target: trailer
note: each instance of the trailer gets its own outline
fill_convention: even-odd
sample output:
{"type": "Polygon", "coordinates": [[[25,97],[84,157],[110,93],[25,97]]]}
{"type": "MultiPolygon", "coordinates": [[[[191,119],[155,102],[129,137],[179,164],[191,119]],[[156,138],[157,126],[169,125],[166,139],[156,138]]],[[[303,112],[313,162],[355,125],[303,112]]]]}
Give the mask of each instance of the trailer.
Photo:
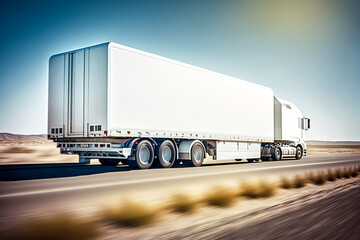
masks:
{"type": "Polygon", "coordinates": [[[290,102],[276,98],[270,88],[141,51],[111,42],[54,55],[49,59],[49,81],[48,138],[55,141],[62,154],[78,154],[80,163],[89,163],[91,159],[97,159],[104,165],[127,164],[134,168],[148,168],[152,166],[169,167],[180,164],[191,166],[200,166],[207,157],[214,160],[229,159],[247,159],[250,163],[256,159],[271,160],[279,160],[285,157],[291,157],[299,159],[306,154],[305,133],[310,126],[310,120],[304,117],[299,109],[290,102]]]}

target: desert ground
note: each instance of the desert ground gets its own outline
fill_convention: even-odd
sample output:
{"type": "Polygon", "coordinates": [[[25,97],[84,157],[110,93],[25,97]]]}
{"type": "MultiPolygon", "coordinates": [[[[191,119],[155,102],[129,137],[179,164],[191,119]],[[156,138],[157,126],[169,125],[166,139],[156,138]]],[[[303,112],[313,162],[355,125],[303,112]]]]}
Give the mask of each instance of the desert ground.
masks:
{"type": "Polygon", "coordinates": [[[344,145],[343,146],[335,145],[308,145],[308,149],[307,150],[309,155],[337,154],[360,154],[360,146],[358,145],[352,145],[348,146],[344,145]]]}
{"type": "Polygon", "coordinates": [[[78,162],[78,157],[75,155],[68,155],[60,154],[60,150],[56,147],[56,143],[48,141],[43,142],[27,141],[22,141],[18,142],[12,141],[4,141],[0,143],[0,164],[23,164],[56,163],[73,163],[78,162]]]}
{"type": "Polygon", "coordinates": [[[114,168],[99,166],[98,160],[93,160],[89,166],[70,166],[50,168],[45,164],[60,163],[78,163],[78,156],[60,154],[56,144],[43,138],[14,139],[8,137],[0,141],[0,165],[1,169],[0,194],[1,209],[0,230],[12,237],[17,226],[26,226],[27,222],[61,211],[68,212],[82,218],[92,219],[96,222],[98,233],[95,239],[359,239],[360,225],[360,177],[341,178],[336,181],[326,181],[321,184],[307,183],[304,187],[286,189],[275,187],[275,195],[253,199],[238,197],[231,206],[222,207],[210,206],[204,203],[198,204],[192,213],[177,213],[167,210],[160,210],[156,221],[137,227],[128,227],[103,220],[104,209],[123,204],[124,194],[129,193],[131,200],[154,209],[165,204],[171,204],[170,196],[175,193],[178,186],[193,185],[192,189],[180,188],[195,198],[201,198],[215,183],[234,189],[238,189],[240,181],[260,178],[277,182],[267,182],[277,187],[283,176],[293,179],[296,175],[304,176],[310,172],[325,173],[329,169],[346,169],[360,165],[360,145],[308,145],[308,157],[300,161],[291,160],[276,162],[253,163],[229,161],[207,163],[200,168],[153,169],[132,171],[125,165],[114,168]]]}
{"type": "Polygon", "coordinates": [[[115,225],[104,227],[103,239],[230,239],[352,239],[359,240],[360,224],[360,205],[356,203],[360,197],[360,182],[359,177],[318,186],[309,185],[301,189],[285,190],[279,190],[278,194],[270,198],[251,200],[240,200],[234,206],[227,208],[205,207],[190,215],[178,214],[171,214],[164,216],[158,223],[139,228],[135,231],[131,228],[119,228],[115,225]]]}

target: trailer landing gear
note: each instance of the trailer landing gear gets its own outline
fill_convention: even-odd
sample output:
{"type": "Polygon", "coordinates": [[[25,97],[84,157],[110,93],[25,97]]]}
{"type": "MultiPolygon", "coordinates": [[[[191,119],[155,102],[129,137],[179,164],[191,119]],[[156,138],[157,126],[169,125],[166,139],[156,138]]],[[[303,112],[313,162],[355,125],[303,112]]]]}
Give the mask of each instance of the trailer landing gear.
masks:
{"type": "Polygon", "coordinates": [[[84,155],[79,155],[79,163],[82,164],[90,164],[90,159],[85,157],[84,155]]]}

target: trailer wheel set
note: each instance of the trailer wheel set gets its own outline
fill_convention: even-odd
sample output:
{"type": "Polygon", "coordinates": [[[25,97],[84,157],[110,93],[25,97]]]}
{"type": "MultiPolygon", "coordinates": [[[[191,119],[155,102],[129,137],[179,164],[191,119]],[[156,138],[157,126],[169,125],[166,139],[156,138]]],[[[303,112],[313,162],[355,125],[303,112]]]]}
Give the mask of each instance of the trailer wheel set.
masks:
{"type": "MultiPolygon", "coordinates": [[[[178,159],[179,148],[174,140],[164,140],[156,141],[152,139],[143,139],[135,138],[128,141],[124,146],[131,146],[132,150],[132,154],[126,159],[105,159],[99,158],[100,163],[105,166],[117,166],[120,162],[124,165],[128,165],[132,168],[137,169],[146,169],[152,167],[168,168],[179,165],[181,162],[184,166],[191,167],[200,167],[204,161],[206,154],[205,148],[203,143],[199,141],[193,141],[193,143],[188,146],[190,148],[189,153],[189,159],[178,159]]],[[[298,160],[302,158],[303,154],[303,149],[299,144],[296,148],[289,145],[281,145],[277,146],[267,145],[268,151],[263,152],[266,156],[259,159],[266,161],[272,160],[275,161],[279,161],[283,159],[291,157],[298,160]],[[295,149],[297,154],[293,155],[295,149]],[[270,154],[272,157],[265,157],[270,154]]],[[[247,160],[250,164],[259,158],[248,158],[247,160]]],[[[240,161],[243,159],[236,159],[236,161],[240,161]]]]}
{"type": "MultiPolygon", "coordinates": [[[[191,166],[200,167],[205,159],[205,154],[204,147],[198,142],[196,142],[192,145],[190,153],[191,159],[177,159],[178,152],[178,148],[174,142],[170,140],[164,140],[157,142],[152,143],[148,140],[144,139],[145,140],[138,140],[134,141],[133,145],[133,155],[128,158],[128,165],[133,168],[144,169],[150,168],[152,166],[166,168],[179,165],[182,162],[186,166],[191,166]]],[[[109,161],[99,160],[102,165],[111,165],[107,163],[109,161]]]]}

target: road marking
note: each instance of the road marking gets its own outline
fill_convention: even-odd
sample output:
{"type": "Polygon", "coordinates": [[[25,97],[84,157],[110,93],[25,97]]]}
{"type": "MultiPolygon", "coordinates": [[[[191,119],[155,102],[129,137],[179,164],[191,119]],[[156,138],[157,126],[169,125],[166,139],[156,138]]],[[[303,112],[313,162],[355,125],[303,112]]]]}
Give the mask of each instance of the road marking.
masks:
{"type": "Polygon", "coordinates": [[[273,166],[261,168],[253,169],[248,169],[228,170],[224,172],[206,173],[200,173],[183,176],[178,176],[162,177],[150,179],[141,179],[137,180],[116,182],[96,184],[92,184],[83,186],[79,186],[65,187],[52,189],[32,191],[28,191],[15,193],[5,194],[0,195],[0,198],[4,198],[25,196],[42,194],[55,193],[59,192],[68,191],[82,190],[96,188],[116,186],[141,183],[146,183],[159,181],[180,179],[213,175],[220,175],[225,174],[247,172],[274,169],[288,168],[308,166],[315,165],[320,165],[340,163],[349,162],[353,162],[360,161],[357,159],[355,160],[349,160],[337,161],[314,163],[308,163],[293,165],[277,166],[273,166]]]}

